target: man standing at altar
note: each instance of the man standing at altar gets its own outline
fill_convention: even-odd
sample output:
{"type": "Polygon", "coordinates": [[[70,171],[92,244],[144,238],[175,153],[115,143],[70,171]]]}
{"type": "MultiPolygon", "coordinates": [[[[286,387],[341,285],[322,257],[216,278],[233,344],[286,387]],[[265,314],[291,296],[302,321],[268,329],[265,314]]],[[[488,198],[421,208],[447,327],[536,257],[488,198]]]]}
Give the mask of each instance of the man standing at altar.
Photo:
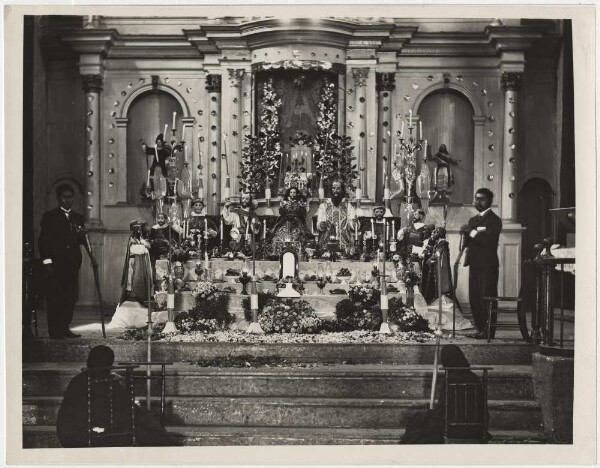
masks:
{"type": "Polygon", "coordinates": [[[473,336],[478,339],[484,339],[487,321],[485,306],[483,298],[487,296],[498,296],[498,288],[499,262],[497,251],[499,238],[502,228],[501,220],[491,209],[493,194],[489,189],[481,188],[475,193],[474,206],[479,214],[471,218],[467,224],[461,227],[461,231],[467,251],[464,265],[469,267],[469,299],[471,311],[478,332],[473,336]]]}
{"type": "Polygon", "coordinates": [[[73,317],[73,313],[78,295],[78,275],[82,260],[80,244],[84,244],[85,240],[82,234],[84,219],[82,215],[72,210],[75,192],[69,184],[60,184],[56,190],[56,194],[59,206],[43,214],[41,222],[41,232],[39,238],[39,250],[42,261],[45,278],[46,304],[49,336],[54,339],[75,338],[81,336],[72,332],[69,327],[73,317]]]}
{"type": "Polygon", "coordinates": [[[319,240],[319,246],[324,249],[332,236],[339,240],[340,248],[344,251],[348,252],[353,245],[353,239],[352,234],[355,228],[356,218],[356,210],[346,197],[345,187],[342,181],[338,180],[333,180],[331,188],[332,197],[322,202],[319,207],[317,214],[317,227],[320,233],[319,240]]]}
{"type": "Polygon", "coordinates": [[[239,250],[243,249],[247,244],[249,245],[251,237],[251,226],[254,230],[255,234],[260,234],[260,220],[256,218],[250,223],[248,214],[252,215],[256,208],[254,201],[249,193],[242,193],[240,200],[241,209],[237,209],[232,207],[230,202],[226,202],[221,213],[224,224],[231,227],[229,234],[230,240],[236,242],[239,250]]]}

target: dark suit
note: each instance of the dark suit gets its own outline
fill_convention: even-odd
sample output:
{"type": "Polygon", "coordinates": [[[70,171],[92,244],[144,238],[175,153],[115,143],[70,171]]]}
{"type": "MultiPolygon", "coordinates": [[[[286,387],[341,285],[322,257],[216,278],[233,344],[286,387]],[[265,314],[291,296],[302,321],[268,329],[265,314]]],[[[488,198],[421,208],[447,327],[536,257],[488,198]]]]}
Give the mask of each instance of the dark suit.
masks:
{"type": "Polygon", "coordinates": [[[482,332],[486,330],[486,313],[483,296],[498,296],[498,276],[499,262],[497,253],[499,237],[502,227],[501,219],[489,209],[483,216],[478,215],[471,218],[464,233],[465,244],[468,248],[465,260],[465,266],[469,266],[469,298],[472,315],[477,329],[482,332]],[[470,236],[470,231],[485,227],[485,231],[479,231],[474,238],[470,236]]]}
{"type": "Polygon", "coordinates": [[[82,215],[71,210],[69,219],[61,208],[58,207],[45,213],[42,218],[39,242],[39,250],[42,260],[51,259],[53,272],[52,276],[46,279],[46,293],[47,315],[49,333],[51,337],[60,337],[66,334],[73,316],[73,312],[78,294],[78,275],[82,259],[80,245],[84,241],[77,233],[77,227],[83,226],[84,220],[82,215]]]}

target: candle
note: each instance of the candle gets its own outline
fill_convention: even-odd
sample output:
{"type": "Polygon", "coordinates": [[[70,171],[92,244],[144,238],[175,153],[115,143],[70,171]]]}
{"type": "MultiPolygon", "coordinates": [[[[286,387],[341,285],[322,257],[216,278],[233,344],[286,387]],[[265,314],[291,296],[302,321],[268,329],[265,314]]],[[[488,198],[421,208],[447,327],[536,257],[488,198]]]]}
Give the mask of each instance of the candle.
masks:
{"type": "Polygon", "coordinates": [[[392,240],[395,240],[396,238],[395,224],[395,220],[392,220],[392,240]]]}
{"type": "Polygon", "coordinates": [[[168,124],[165,124],[163,135],[163,138],[166,139],[167,137],[168,128],[168,124]]]}
{"type": "Polygon", "coordinates": [[[248,238],[249,232],[250,219],[248,219],[246,223],[246,227],[245,236],[246,240],[248,238]]]}
{"type": "Polygon", "coordinates": [[[173,113],[172,125],[172,129],[173,129],[177,128],[175,127],[176,123],[176,114],[178,113],[174,112],[173,113]]]}
{"type": "Polygon", "coordinates": [[[209,237],[208,236],[208,226],[207,219],[205,216],[204,220],[205,234],[205,238],[209,237]]]}
{"type": "Polygon", "coordinates": [[[402,138],[404,131],[404,120],[402,120],[401,124],[401,128],[400,135],[402,138]]]}
{"type": "Polygon", "coordinates": [[[422,121],[419,121],[419,138],[421,141],[422,137],[422,121]]]}
{"type": "Polygon", "coordinates": [[[358,240],[358,219],[355,219],[355,240],[358,240]]]}
{"type": "Polygon", "coordinates": [[[220,223],[220,240],[223,241],[224,237],[224,230],[223,219],[221,216],[220,223]]]}
{"type": "Polygon", "coordinates": [[[386,235],[386,239],[390,239],[389,230],[390,227],[386,220],[385,222],[384,220],[385,231],[386,235]]]}
{"type": "Polygon", "coordinates": [[[266,220],[263,220],[263,239],[267,239],[266,238],[267,231],[266,220]]]}
{"type": "Polygon", "coordinates": [[[424,159],[428,158],[427,157],[427,148],[428,142],[426,139],[424,142],[424,159]]]}
{"type": "Polygon", "coordinates": [[[371,219],[371,224],[372,238],[375,238],[374,220],[372,217],[371,219]]]}
{"type": "Polygon", "coordinates": [[[265,199],[269,200],[271,197],[271,191],[270,187],[267,187],[265,190],[265,199]]]}
{"type": "Polygon", "coordinates": [[[412,109],[409,109],[409,127],[412,127],[412,109]]]}

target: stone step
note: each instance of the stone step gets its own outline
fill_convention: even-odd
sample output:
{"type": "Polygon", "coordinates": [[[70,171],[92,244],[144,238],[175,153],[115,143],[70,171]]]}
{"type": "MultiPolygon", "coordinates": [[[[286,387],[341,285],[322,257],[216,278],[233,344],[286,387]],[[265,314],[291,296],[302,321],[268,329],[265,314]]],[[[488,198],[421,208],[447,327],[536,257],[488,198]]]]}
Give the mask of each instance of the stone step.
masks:
{"type": "MultiPolygon", "coordinates": [[[[428,398],[431,390],[431,366],[357,365],[339,365],[307,367],[210,368],[184,363],[176,363],[167,368],[166,391],[167,397],[178,396],[249,396],[351,398],[387,398],[391,397],[411,399],[428,398]]],[[[23,365],[23,396],[62,396],[70,380],[84,367],[85,363],[41,363],[23,365]]],[[[534,398],[531,380],[531,366],[494,366],[488,378],[488,398],[494,400],[530,400],[534,398]]],[[[138,398],[145,395],[145,380],[136,382],[136,394],[138,398]]],[[[153,395],[160,394],[159,382],[153,381],[153,395]]]]}
{"type": "MultiPolygon", "coordinates": [[[[413,343],[265,343],[210,342],[160,342],[152,343],[152,359],[156,361],[183,362],[196,362],[200,359],[210,359],[230,356],[278,357],[294,362],[339,363],[375,363],[411,365],[430,364],[434,361],[435,342],[413,343]]],[[[58,340],[40,339],[33,342],[30,350],[35,362],[84,362],[91,348],[98,345],[108,345],[115,351],[116,361],[144,361],[147,355],[147,342],[114,339],[88,339],[58,340]]],[[[522,342],[495,340],[488,344],[482,340],[466,340],[457,338],[456,340],[444,340],[444,344],[455,343],[460,346],[470,363],[474,365],[531,365],[532,345],[522,342]]]]}
{"type": "MultiPolygon", "coordinates": [[[[167,426],[173,445],[188,446],[230,446],[253,445],[370,445],[397,444],[404,433],[404,429],[333,428],[239,427],[189,426],[187,427],[167,426]]],[[[59,447],[55,426],[24,426],[23,435],[23,443],[25,448],[55,448],[59,447]]],[[[496,444],[509,443],[542,443],[546,441],[545,435],[542,431],[530,430],[491,430],[492,439],[490,443],[496,444]]]]}
{"type": "MultiPolygon", "coordinates": [[[[409,417],[415,410],[425,408],[429,401],[422,399],[353,399],[311,398],[247,397],[179,397],[170,399],[167,403],[166,420],[167,425],[188,425],[297,427],[382,428],[404,427],[409,417]]],[[[538,403],[531,401],[490,400],[489,404],[490,418],[490,427],[497,429],[537,429],[541,427],[541,415],[538,403]]],[[[55,425],[57,411],[62,397],[24,397],[23,402],[23,424],[28,425],[55,425]]]]}

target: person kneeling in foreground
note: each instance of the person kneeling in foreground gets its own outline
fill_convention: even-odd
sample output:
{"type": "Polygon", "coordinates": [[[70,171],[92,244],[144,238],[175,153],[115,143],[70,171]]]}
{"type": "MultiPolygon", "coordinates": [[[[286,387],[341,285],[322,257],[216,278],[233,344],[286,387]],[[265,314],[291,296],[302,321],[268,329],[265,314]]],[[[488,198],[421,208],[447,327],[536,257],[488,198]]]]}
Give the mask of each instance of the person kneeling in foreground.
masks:
{"type": "MultiPolygon", "coordinates": [[[[87,364],[88,371],[83,371],[72,379],[69,384],[58,412],[57,421],[57,433],[59,441],[62,447],[70,448],[79,447],[88,447],[88,409],[87,405],[88,381],[88,372],[93,379],[109,379],[116,376],[109,371],[114,362],[114,353],[111,348],[101,345],[93,348],[88,355],[87,364]]],[[[165,428],[153,414],[136,404],[135,411],[135,429],[136,445],[143,446],[163,446],[170,445],[169,437],[165,428]]],[[[106,430],[111,426],[110,415],[111,399],[109,382],[93,383],[92,422],[99,431],[106,430]]],[[[120,381],[113,383],[112,396],[112,403],[114,407],[114,418],[111,432],[124,432],[131,426],[131,404],[124,386],[120,381]]],[[[126,435],[101,439],[93,446],[130,446],[131,438],[126,435]]]]}
{"type": "MultiPolygon", "coordinates": [[[[445,443],[444,434],[445,418],[446,412],[445,408],[446,402],[445,386],[442,380],[442,391],[434,409],[416,412],[408,421],[406,431],[401,440],[400,444],[441,444],[445,443]]],[[[475,383],[480,390],[476,394],[475,408],[481,408],[480,418],[483,422],[483,410],[485,406],[482,380],[472,371],[467,369],[471,366],[460,348],[455,345],[444,345],[441,351],[441,365],[446,368],[463,368],[465,369],[449,370],[448,375],[449,384],[471,384],[475,383]]],[[[446,435],[449,439],[460,440],[473,440],[480,439],[483,443],[482,431],[480,425],[466,426],[450,426],[446,435]]],[[[448,414],[465,414],[465,401],[451,396],[448,399],[448,414]]],[[[484,440],[489,440],[491,437],[488,432],[484,440]]]]}

